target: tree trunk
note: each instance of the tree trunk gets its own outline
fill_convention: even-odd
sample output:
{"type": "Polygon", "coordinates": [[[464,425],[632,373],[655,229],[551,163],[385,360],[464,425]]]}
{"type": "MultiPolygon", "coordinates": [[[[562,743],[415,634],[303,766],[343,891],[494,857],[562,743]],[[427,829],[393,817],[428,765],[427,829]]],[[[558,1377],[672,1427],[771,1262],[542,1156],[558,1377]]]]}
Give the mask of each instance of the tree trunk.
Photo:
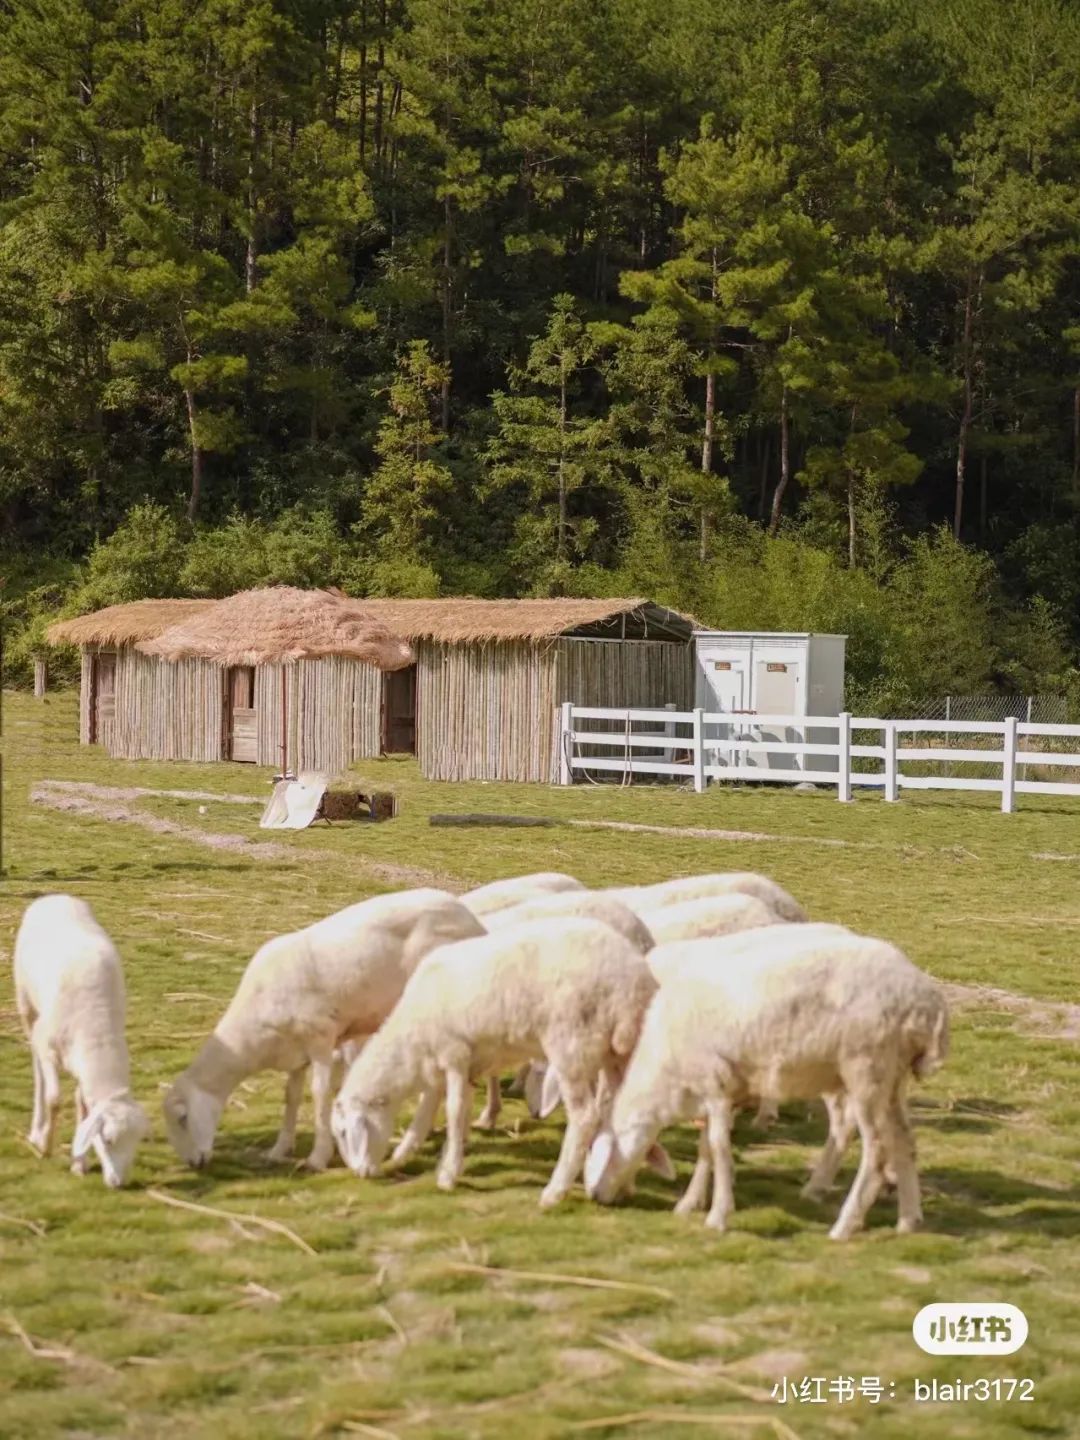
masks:
{"type": "Polygon", "coordinates": [[[560,438],[560,447],[558,469],[558,513],[557,554],[559,559],[564,560],[566,553],[566,540],[568,520],[568,509],[565,476],[565,456],[567,417],[567,388],[566,369],[565,362],[560,365],[560,412],[559,416],[560,438]]]}
{"type": "Polygon", "coordinates": [[[988,467],[987,456],[984,452],[980,458],[980,499],[979,532],[980,545],[984,542],[987,522],[988,497],[987,472],[988,467]]]}
{"type": "Polygon", "coordinates": [[[1080,497],[1080,384],[1074,390],[1073,439],[1074,448],[1072,481],[1074,497],[1080,497]]]}
{"type": "Polygon", "coordinates": [[[257,277],[258,241],[257,228],[258,222],[255,178],[256,158],[259,134],[257,92],[253,91],[249,112],[249,146],[247,204],[248,233],[245,260],[245,280],[246,292],[249,296],[256,287],[257,277]]]}
{"type": "Polygon", "coordinates": [[[956,477],[953,529],[954,537],[959,540],[962,532],[964,493],[968,442],[973,410],[972,338],[973,326],[973,291],[974,277],[969,274],[964,310],[963,343],[962,347],[963,365],[964,397],[957,444],[956,477]]]}
{"type": "Polygon", "coordinates": [[[442,354],[444,369],[441,385],[441,423],[444,434],[448,434],[450,422],[451,346],[451,275],[452,243],[451,236],[452,210],[450,197],[446,196],[444,203],[444,239],[442,305],[442,323],[443,337],[442,354]]]}
{"type": "Polygon", "coordinates": [[[767,432],[762,439],[761,448],[761,459],[758,506],[758,520],[760,524],[764,525],[766,519],[768,504],[767,490],[770,455],[770,437],[767,432]]]}
{"type": "Polygon", "coordinates": [[[779,529],[783,498],[790,479],[790,452],[788,402],[788,393],[786,383],[782,390],[780,417],[780,477],[773,496],[768,534],[774,537],[779,529]]]}
{"type": "MultiPolygon", "coordinates": [[[[190,389],[185,389],[184,394],[188,415],[192,460],[191,487],[187,511],[188,521],[194,521],[197,515],[201,499],[203,476],[203,453],[197,437],[197,408],[194,392],[190,389]]],[[[189,365],[192,358],[189,352],[189,365]]]]}
{"type": "MultiPolygon", "coordinates": [[[[701,472],[706,475],[712,473],[715,415],[715,375],[710,371],[706,377],[704,428],[701,463],[701,472]]],[[[706,501],[703,496],[700,512],[699,560],[704,563],[707,558],[708,522],[706,501]]]]}
{"type": "Polygon", "coordinates": [[[367,0],[360,0],[360,29],[361,41],[359,47],[359,157],[362,168],[366,162],[368,88],[367,4],[367,0]]]}
{"type": "Polygon", "coordinates": [[[857,567],[856,544],[856,496],[855,473],[849,468],[847,478],[848,547],[848,556],[849,568],[853,570],[857,567]]]}

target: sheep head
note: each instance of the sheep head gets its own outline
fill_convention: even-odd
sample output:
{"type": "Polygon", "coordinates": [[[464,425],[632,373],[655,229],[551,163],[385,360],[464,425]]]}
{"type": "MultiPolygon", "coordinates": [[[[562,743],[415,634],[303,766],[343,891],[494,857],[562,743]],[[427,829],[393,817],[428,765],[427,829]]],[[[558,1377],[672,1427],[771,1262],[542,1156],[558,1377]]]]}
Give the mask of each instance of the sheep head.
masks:
{"type": "Polygon", "coordinates": [[[163,1101],[163,1114],[169,1140],[180,1159],[197,1170],[205,1165],[211,1157],[217,1128],[224,1105],[223,1101],[197,1085],[188,1076],[181,1076],[168,1090],[163,1101]]]}
{"type": "Polygon", "coordinates": [[[72,1160],[77,1163],[84,1161],[92,1148],[101,1165],[105,1184],[110,1188],[118,1188],[127,1183],[138,1145],[150,1132],[149,1120],[143,1108],[129,1094],[120,1094],[95,1103],[76,1131],[72,1146],[72,1160]]]}

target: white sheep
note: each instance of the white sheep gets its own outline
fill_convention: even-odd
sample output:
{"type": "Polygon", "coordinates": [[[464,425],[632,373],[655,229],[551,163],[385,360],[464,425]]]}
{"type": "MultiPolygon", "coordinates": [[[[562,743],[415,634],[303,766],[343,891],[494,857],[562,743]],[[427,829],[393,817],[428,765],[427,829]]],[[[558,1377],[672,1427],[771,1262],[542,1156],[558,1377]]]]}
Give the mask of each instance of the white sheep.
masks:
{"type": "Polygon", "coordinates": [[[710,896],[741,894],[754,896],[769,906],[781,921],[804,922],[808,919],[805,909],[788,891],[768,877],[754,872],[719,872],[678,878],[645,886],[617,888],[599,892],[611,894],[643,917],[660,908],[710,896]]]}
{"type": "Polygon", "coordinates": [[[610,1126],[595,1140],[586,1167],[586,1191],[603,1203],[611,1203],[632,1177],[659,1129],[702,1104],[708,1116],[691,1182],[675,1209],[685,1215],[704,1205],[711,1166],[715,1189],[706,1224],[723,1231],[734,1208],[730,1132],[735,1107],[754,1093],[779,1100],[825,1096],[836,1110],[826,1150],[811,1176],[807,1191],[817,1194],[836,1174],[845,1100],[862,1139],[862,1158],[853,1184],[830,1235],[844,1241],[860,1228],[891,1164],[896,1176],[900,1233],[910,1232],[922,1218],[914,1146],[904,1099],[908,1078],[928,1075],[943,1062],[948,1050],[948,1015],[942,989],[890,944],[827,924],[757,929],[722,939],[677,944],[678,983],[661,985],[650,1007],[638,1047],[613,1105],[610,1126]],[[713,951],[719,946],[728,951],[721,964],[713,951]]]}
{"type": "Polygon", "coordinates": [[[406,1097],[424,1089],[430,1095],[445,1086],[448,1130],[437,1176],[440,1189],[452,1190],[462,1170],[472,1079],[531,1058],[545,1056],[561,1075],[568,1120],[558,1163],[540,1199],[544,1208],[559,1203],[572,1186],[637,1037],[655,983],[641,953],[607,925],[587,918],[537,921],[439,949],[416,970],[394,1012],[354,1063],[333,1108],[333,1125],[340,1152],[354,1173],[367,1177],[376,1174],[385,1155],[398,1108],[406,1097]]]}
{"type": "Polygon", "coordinates": [[[130,1091],[130,1063],[125,1031],[126,999],[122,966],[115,946],[84,901],[67,895],[51,895],[35,900],[25,911],[14,945],[14,979],[17,1010],[31,1047],[34,1084],[33,1116],[28,1141],[41,1155],[50,1155],[54,1143],[59,1106],[61,1068],[74,1077],[77,1124],[71,1150],[73,1173],[86,1174],[90,1150],[98,1156],[106,1185],[113,1188],[126,1184],[139,1142],[150,1132],[147,1116],[130,1091]]]}
{"type": "Polygon", "coordinates": [[[769,904],[753,895],[742,892],[701,897],[641,912],[643,920],[652,934],[656,947],[665,947],[678,941],[722,936],[784,922],[782,918],[769,904]]]}
{"type": "Polygon", "coordinates": [[[306,1165],[313,1169],[324,1169],[334,1151],[330,1121],[334,1053],[352,1040],[373,1034],[391,1012],[416,966],[435,946],[485,933],[476,917],[448,893],[433,889],[418,889],[377,897],[352,906],[304,929],[268,940],[251,959],[225,1013],[194,1059],[165,1095],[164,1110],[169,1137],[180,1158],[198,1168],[210,1158],[218,1123],[229,1095],[249,1075],[267,1069],[286,1071],[284,1119],[269,1158],[280,1161],[291,1154],[306,1068],[311,1065],[315,1113],[315,1141],[306,1165]]]}
{"type": "Polygon", "coordinates": [[[492,882],[463,894],[460,899],[474,914],[483,919],[496,912],[546,895],[571,891],[581,891],[586,888],[572,876],[559,872],[537,872],[530,874],[492,882]]]}
{"type": "MultiPolygon", "coordinates": [[[[675,954],[667,948],[674,941],[718,936],[780,923],[777,913],[763,901],[743,892],[706,896],[641,912],[642,921],[658,947],[664,947],[661,953],[675,954]]],[[[527,1104],[534,1118],[547,1118],[559,1104],[558,1076],[542,1065],[534,1062],[525,1078],[524,1087],[527,1104]]],[[[771,1101],[762,1101],[754,1123],[763,1128],[776,1119],[776,1111],[771,1101]]],[[[662,984],[668,977],[654,961],[657,950],[651,950],[647,957],[657,982],[662,984]]],[[[624,914],[628,908],[608,893],[599,892],[607,904],[617,904],[624,914]]]]}

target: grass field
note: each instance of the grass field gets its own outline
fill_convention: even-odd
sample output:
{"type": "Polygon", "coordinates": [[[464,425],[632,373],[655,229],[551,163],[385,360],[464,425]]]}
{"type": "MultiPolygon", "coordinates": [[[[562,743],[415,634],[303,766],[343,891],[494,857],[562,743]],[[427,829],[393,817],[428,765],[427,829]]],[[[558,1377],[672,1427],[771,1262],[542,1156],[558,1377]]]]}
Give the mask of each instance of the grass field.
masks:
{"type": "MultiPolygon", "coordinates": [[[[127,764],[75,745],[75,698],[4,696],[4,878],[0,887],[0,947],[8,954],[22,907],[36,895],[62,889],[86,897],[120,946],[127,972],[135,1084],[156,1122],[126,1192],[70,1176],[62,1154],[42,1163],[26,1147],[31,1071],[6,979],[0,998],[0,1436],[15,1437],[388,1437],[658,1437],[937,1437],[1076,1436],[1080,1422],[1080,1096],[1077,1091],[1076,952],[1080,929],[1080,808],[1028,799],[1008,818],[980,798],[883,801],[746,789],[695,796],[671,788],[432,786],[407,762],[379,761],[363,771],[402,797],[398,820],[274,836],[272,853],[201,845],[194,831],[259,840],[257,806],[148,797],[122,801],[128,812],[185,827],[179,835],[29,804],[30,785],[45,779],[266,796],[268,774],[249,767],[127,764]],[[559,1125],[532,1122],[512,1099],[499,1133],[474,1136],[457,1193],[435,1191],[436,1138],[400,1176],[362,1183],[339,1168],[317,1176],[264,1160],[280,1119],[281,1077],[257,1076],[226,1111],[213,1164],[199,1175],[181,1168],[164,1141],[157,1097],[214,1022],[251,953],[265,939],[371,894],[433,877],[456,886],[547,867],[572,871],[588,883],[645,881],[705,869],[757,868],[774,875],[821,917],[890,937],[937,977],[966,987],[992,986],[1016,996],[961,995],[949,1065],[914,1095],[927,1226],[918,1236],[896,1237],[891,1200],[878,1201],[869,1231],[845,1247],[826,1239],[843,1192],[816,1206],[798,1192],[823,1122],[792,1106],[764,1138],[739,1122],[734,1230],[722,1237],[670,1214],[676,1188],[651,1176],[631,1203],[607,1212],[577,1197],[543,1215],[535,1204],[558,1147],[559,1125]],[[1030,1341],[1008,1359],[930,1358],[913,1345],[910,1322],[925,1302],[1011,1300],[1028,1314],[1030,1341]],[[724,840],[596,829],[470,830],[429,828],[429,813],[457,809],[752,831],[772,839],[724,840]],[[1031,1376],[1035,1403],[914,1404],[913,1380],[1031,1376]],[[770,1394],[781,1377],[881,1377],[886,1398],[779,1405],[770,1394]],[[311,1256],[280,1234],[170,1207],[151,1192],[283,1223],[317,1253],[311,1256]],[[643,1288],[590,1288],[565,1282],[570,1275],[643,1288]]],[[[695,1145],[692,1130],[669,1136],[683,1183],[695,1145]]],[[[60,1133],[71,1138],[70,1090],[60,1133]]]]}

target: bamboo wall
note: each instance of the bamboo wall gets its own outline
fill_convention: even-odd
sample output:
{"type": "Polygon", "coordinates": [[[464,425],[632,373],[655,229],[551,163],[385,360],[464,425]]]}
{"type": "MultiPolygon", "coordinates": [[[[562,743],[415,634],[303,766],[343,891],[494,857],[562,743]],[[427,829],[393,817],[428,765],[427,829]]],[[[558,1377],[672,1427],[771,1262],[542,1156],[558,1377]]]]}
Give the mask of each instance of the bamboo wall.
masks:
{"type": "Polygon", "coordinates": [[[417,754],[423,776],[434,780],[467,780],[550,781],[555,778],[558,705],[568,699],[579,705],[655,707],[674,702],[680,709],[692,708],[694,679],[691,647],[686,643],[630,640],[618,641],[561,638],[555,641],[454,644],[418,643],[417,754]]]}
{"type": "MultiPolygon", "coordinates": [[[[114,721],[110,733],[101,738],[114,758],[206,761],[222,759],[222,670],[200,659],[171,663],[144,656],[129,646],[117,649],[114,721]]],[[[85,687],[88,693],[88,668],[84,663],[85,687]]]]}
{"type": "Polygon", "coordinates": [[[418,642],[417,755],[423,776],[441,780],[491,779],[545,782],[549,777],[553,741],[556,652],[551,642],[502,642],[467,644],[418,642]]]}
{"type": "MultiPolygon", "coordinates": [[[[312,769],[335,776],[353,760],[377,756],[380,750],[381,676],[376,668],[354,659],[336,656],[299,662],[285,667],[288,714],[288,764],[295,772],[312,769]]],[[[255,703],[257,722],[257,764],[281,767],[281,666],[267,665],[256,670],[255,703]]]]}
{"type": "Polygon", "coordinates": [[[89,648],[83,647],[80,652],[81,660],[80,693],[79,726],[79,740],[81,744],[90,744],[92,739],[92,728],[91,705],[93,653],[89,648]]]}

